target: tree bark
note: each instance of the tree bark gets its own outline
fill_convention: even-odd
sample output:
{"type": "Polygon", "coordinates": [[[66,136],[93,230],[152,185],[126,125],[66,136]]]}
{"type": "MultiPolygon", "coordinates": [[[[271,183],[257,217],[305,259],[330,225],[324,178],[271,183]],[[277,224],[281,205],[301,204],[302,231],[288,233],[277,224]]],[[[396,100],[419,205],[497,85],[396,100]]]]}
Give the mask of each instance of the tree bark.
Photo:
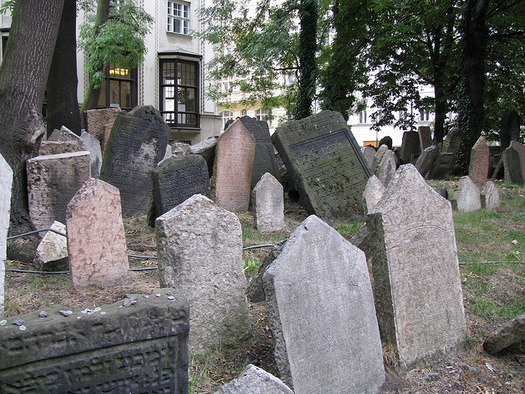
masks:
{"type": "Polygon", "coordinates": [[[65,126],[77,135],[81,134],[81,123],[77,92],[78,81],[77,72],[76,47],[76,0],[65,0],[57,39],[47,83],[47,135],[49,136],[54,130],[65,126]]]}
{"type": "Polygon", "coordinates": [[[37,153],[41,138],[45,131],[41,111],[44,93],[63,8],[64,0],[17,0],[14,9],[9,41],[0,70],[0,128],[1,138],[0,151],[13,170],[13,184],[11,206],[11,218],[10,235],[31,228],[29,219],[26,180],[26,161],[37,153]]]}

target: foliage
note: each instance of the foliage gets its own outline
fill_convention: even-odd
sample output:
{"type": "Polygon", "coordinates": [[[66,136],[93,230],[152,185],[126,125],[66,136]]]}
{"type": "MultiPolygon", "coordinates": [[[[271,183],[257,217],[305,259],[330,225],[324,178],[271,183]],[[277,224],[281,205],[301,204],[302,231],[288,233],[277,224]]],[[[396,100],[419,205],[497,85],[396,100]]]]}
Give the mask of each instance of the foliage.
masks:
{"type": "Polygon", "coordinates": [[[1,6],[0,4],[0,14],[6,14],[9,10],[11,13],[13,9],[15,4],[16,0],[5,0],[1,6]]]}
{"type": "Polygon", "coordinates": [[[79,37],[79,46],[87,55],[85,70],[90,74],[90,82],[94,88],[99,88],[104,80],[103,67],[110,64],[123,68],[136,68],[142,61],[147,50],[144,41],[144,37],[149,31],[153,18],[130,0],[125,0],[111,6],[108,20],[98,29],[93,29],[94,17],[92,13],[88,18],[88,22],[81,26],[79,37]]]}

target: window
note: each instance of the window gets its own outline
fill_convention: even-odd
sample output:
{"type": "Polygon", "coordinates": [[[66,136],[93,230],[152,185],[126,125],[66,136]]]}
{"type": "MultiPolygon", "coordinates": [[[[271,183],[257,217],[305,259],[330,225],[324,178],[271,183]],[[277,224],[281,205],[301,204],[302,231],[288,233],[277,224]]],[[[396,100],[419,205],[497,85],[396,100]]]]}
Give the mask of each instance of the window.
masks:
{"type": "Polygon", "coordinates": [[[136,70],[132,70],[125,68],[119,68],[113,65],[104,68],[105,76],[105,80],[101,86],[98,107],[119,107],[125,110],[130,110],[137,105],[137,75],[136,70]]]}
{"type": "Polygon", "coordinates": [[[199,127],[199,62],[179,59],[161,59],[160,64],[161,76],[160,74],[161,113],[167,124],[171,127],[199,127]]]}
{"type": "Polygon", "coordinates": [[[366,124],[367,122],[367,111],[365,110],[363,110],[359,112],[359,123],[362,124],[366,124]]]}
{"type": "Polygon", "coordinates": [[[271,111],[265,108],[261,108],[261,109],[256,110],[256,119],[259,121],[264,121],[271,125],[271,111]]]}
{"type": "Polygon", "coordinates": [[[226,123],[231,120],[233,120],[233,112],[231,111],[224,111],[220,114],[222,117],[222,121],[223,129],[225,129],[226,123]]]}
{"type": "Polygon", "coordinates": [[[420,121],[422,122],[427,121],[428,123],[430,116],[429,111],[423,110],[421,110],[420,113],[420,121]]]}
{"type": "Polygon", "coordinates": [[[167,31],[174,33],[185,34],[185,35],[189,34],[189,4],[184,3],[180,2],[168,1],[167,6],[167,31]]]}

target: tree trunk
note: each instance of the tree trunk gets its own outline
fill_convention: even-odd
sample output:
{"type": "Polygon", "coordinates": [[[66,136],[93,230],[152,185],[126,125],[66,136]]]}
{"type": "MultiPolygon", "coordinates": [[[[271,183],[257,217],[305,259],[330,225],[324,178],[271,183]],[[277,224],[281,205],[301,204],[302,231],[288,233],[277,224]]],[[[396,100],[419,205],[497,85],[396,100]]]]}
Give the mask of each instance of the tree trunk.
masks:
{"type": "Polygon", "coordinates": [[[14,9],[9,41],[0,70],[0,128],[1,138],[0,151],[13,170],[13,184],[11,206],[11,218],[10,235],[30,228],[28,209],[25,162],[37,152],[41,138],[45,131],[41,111],[46,82],[51,62],[63,7],[64,0],[17,0],[14,9]]]}
{"type": "Polygon", "coordinates": [[[54,130],[65,126],[79,136],[81,132],[81,123],[77,92],[78,81],[77,74],[76,47],[76,0],[65,0],[60,26],[47,83],[47,135],[49,136],[54,130]]]}
{"type": "Polygon", "coordinates": [[[445,90],[444,92],[443,84],[439,82],[434,83],[435,107],[434,135],[433,142],[435,144],[442,143],[445,135],[444,130],[444,126],[446,115],[447,108],[445,90]]]}

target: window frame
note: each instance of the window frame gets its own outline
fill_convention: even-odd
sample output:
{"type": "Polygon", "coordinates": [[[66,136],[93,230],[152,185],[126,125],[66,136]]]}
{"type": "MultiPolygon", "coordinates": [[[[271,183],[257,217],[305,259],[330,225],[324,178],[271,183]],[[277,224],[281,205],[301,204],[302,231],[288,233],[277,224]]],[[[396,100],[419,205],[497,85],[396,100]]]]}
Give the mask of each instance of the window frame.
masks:
{"type": "Polygon", "coordinates": [[[167,1],[166,14],[166,26],[167,32],[177,34],[186,35],[190,35],[190,3],[179,1],[167,1]],[[177,7],[180,7],[180,10],[176,10],[177,7]],[[176,29],[177,23],[178,21],[178,29],[176,29]]]}
{"type": "Polygon", "coordinates": [[[114,103],[111,102],[111,88],[112,82],[118,83],[119,99],[118,107],[124,110],[128,111],[137,106],[138,86],[138,69],[132,69],[128,70],[129,77],[118,77],[112,76],[111,70],[117,70],[121,69],[114,65],[104,66],[104,79],[103,84],[101,87],[99,100],[97,104],[97,108],[106,108],[115,107],[114,103]],[[130,83],[130,106],[126,105],[122,105],[122,83],[130,83]]]}

